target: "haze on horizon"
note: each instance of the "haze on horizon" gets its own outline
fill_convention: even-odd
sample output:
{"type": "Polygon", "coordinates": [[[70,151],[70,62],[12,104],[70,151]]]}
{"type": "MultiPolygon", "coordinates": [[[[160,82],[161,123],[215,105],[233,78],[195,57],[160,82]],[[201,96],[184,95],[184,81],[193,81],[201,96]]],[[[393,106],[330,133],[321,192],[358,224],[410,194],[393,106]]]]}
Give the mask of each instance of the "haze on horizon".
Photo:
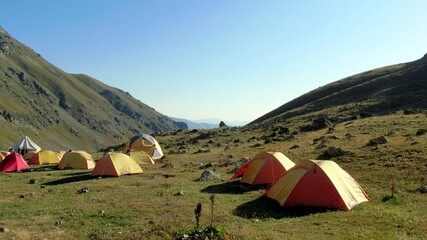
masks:
{"type": "Polygon", "coordinates": [[[409,1],[371,1],[363,0],[352,3],[335,0],[310,2],[272,0],[268,1],[254,0],[217,1],[177,0],[151,1],[112,1],[90,0],[60,1],[48,0],[40,1],[23,0],[3,2],[0,25],[15,38],[36,51],[53,64],[67,72],[86,74],[114,87],[120,88],[165,115],[189,119],[221,119],[225,121],[245,120],[250,121],[311,90],[342,78],[375,68],[419,59],[426,53],[427,31],[426,1],[419,0],[409,1]]]}

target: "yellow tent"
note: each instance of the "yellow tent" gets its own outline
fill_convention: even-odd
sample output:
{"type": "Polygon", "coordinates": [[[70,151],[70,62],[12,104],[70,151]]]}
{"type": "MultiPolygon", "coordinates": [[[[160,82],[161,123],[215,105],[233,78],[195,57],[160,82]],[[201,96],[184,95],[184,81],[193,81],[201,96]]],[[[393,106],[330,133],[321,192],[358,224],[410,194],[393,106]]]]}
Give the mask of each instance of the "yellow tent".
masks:
{"type": "Polygon", "coordinates": [[[125,154],[121,153],[106,153],[97,163],[91,174],[93,176],[118,176],[130,174],[136,174],[143,173],[143,170],[141,168],[132,158],[125,154]]]}
{"type": "Polygon", "coordinates": [[[60,162],[62,155],[61,157],[60,153],[54,152],[50,150],[41,150],[41,151],[36,153],[29,161],[28,164],[40,165],[43,164],[57,164],[60,162]]]}
{"type": "Polygon", "coordinates": [[[6,156],[10,154],[10,152],[6,151],[0,151],[0,161],[4,159],[6,156]]]}
{"type": "Polygon", "coordinates": [[[256,155],[248,162],[239,169],[233,176],[231,180],[241,177],[240,182],[246,183],[254,185],[259,184],[270,184],[275,182],[288,170],[295,165],[294,163],[281,152],[261,152],[256,155]]]}
{"type": "Polygon", "coordinates": [[[323,161],[319,160],[305,160],[298,163],[284,174],[272,187],[265,192],[265,195],[279,202],[283,206],[311,206],[349,210],[358,204],[369,201],[368,196],[354,178],[334,162],[327,160],[323,161]]]}
{"type": "Polygon", "coordinates": [[[146,164],[154,164],[154,162],[152,158],[145,152],[143,151],[131,149],[127,154],[128,155],[139,164],[141,165],[146,164]]]}
{"type": "Polygon", "coordinates": [[[91,155],[84,151],[73,151],[71,152],[67,152],[63,157],[59,163],[58,166],[59,169],[92,169],[95,167],[95,163],[91,155]]]}
{"type": "Polygon", "coordinates": [[[138,150],[146,152],[151,158],[155,160],[163,157],[163,154],[162,149],[160,145],[156,140],[155,138],[147,134],[143,134],[139,135],[136,135],[130,139],[128,143],[126,145],[123,150],[123,153],[127,153],[131,151],[132,149],[134,150],[138,150]]]}

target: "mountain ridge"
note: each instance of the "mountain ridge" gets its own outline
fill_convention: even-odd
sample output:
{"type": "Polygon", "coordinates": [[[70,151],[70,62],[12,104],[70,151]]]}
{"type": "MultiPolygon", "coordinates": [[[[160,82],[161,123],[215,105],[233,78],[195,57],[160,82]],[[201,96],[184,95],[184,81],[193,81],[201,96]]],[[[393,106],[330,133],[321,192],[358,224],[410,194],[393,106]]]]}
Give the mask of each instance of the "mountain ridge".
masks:
{"type": "Polygon", "coordinates": [[[0,106],[0,124],[2,128],[0,132],[3,137],[1,147],[6,148],[24,135],[28,135],[36,141],[43,147],[54,149],[75,148],[86,150],[95,150],[105,146],[125,141],[131,135],[142,132],[154,133],[160,131],[177,129],[178,125],[170,118],[156,111],[151,107],[134,98],[129,94],[117,88],[111,87],[93,78],[83,74],[68,74],[47,61],[33,50],[16,40],[2,28],[0,28],[0,88],[3,94],[0,106]]]}
{"type": "Polygon", "coordinates": [[[285,121],[290,118],[309,114],[324,113],[333,114],[340,117],[346,118],[360,114],[385,114],[405,108],[418,108],[427,109],[427,103],[426,99],[427,89],[427,54],[421,58],[411,62],[392,65],[363,72],[328,84],[313,90],[298,97],[265,114],[249,123],[249,125],[271,122],[285,121]]]}

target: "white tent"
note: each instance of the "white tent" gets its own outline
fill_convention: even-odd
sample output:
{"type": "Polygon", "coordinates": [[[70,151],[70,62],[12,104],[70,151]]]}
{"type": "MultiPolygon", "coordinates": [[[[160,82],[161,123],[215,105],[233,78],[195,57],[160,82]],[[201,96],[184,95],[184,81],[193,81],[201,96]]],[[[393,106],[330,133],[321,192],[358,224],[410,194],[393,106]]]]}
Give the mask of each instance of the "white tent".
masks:
{"type": "Polygon", "coordinates": [[[33,142],[28,136],[26,136],[20,140],[12,146],[12,149],[16,151],[19,149],[27,149],[27,151],[39,152],[41,149],[38,145],[33,142]]]}

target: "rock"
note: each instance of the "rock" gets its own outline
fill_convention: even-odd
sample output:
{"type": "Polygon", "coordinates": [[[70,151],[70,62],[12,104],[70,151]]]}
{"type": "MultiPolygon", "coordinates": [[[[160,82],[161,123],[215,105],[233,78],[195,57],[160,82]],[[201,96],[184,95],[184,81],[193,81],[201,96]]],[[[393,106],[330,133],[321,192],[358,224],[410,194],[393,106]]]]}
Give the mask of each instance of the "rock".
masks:
{"type": "Polygon", "coordinates": [[[419,129],[416,133],[417,136],[419,136],[423,135],[427,133],[427,130],[425,129],[419,129]]]}
{"type": "Polygon", "coordinates": [[[280,126],[278,126],[274,128],[273,131],[274,132],[276,132],[278,134],[289,134],[290,132],[289,128],[280,126]]]}
{"type": "Polygon", "coordinates": [[[219,126],[220,128],[227,127],[227,125],[222,121],[220,121],[219,126]]]}
{"type": "Polygon", "coordinates": [[[2,233],[6,233],[10,232],[10,229],[9,229],[5,227],[0,227],[0,232],[2,233]]]}
{"type": "Polygon", "coordinates": [[[184,195],[184,190],[181,190],[173,195],[178,196],[184,195]]]}
{"type": "Polygon", "coordinates": [[[330,157],[334,158],[335,157],[343,156],[345,154],[343,150],[340,147],[336,146],[332,146],[330,147],[326,150],[326,154],[330,157]]]}
{"type": "Polygon", "coordinates": [[[221,175],[220,174],[210,170],[206,170],[200,175],[202,176],[198,179],[196,180],[200,181],[204,181],[216,179],[220,179],[221,177],[221,175]]]}
{"type": "Polygon", "coordinates": [[[337,146],[331,146],[321,154],[318,158],[323,160],[325,159],[329,159],[338,157],[342,156],[346,154],[346,152],[339,147],[337,146]]]}
{"type": "Polygon", "coordinates": [[[318,116],[318,117],[313,119],[311,124],[303,126],[300,126],[299,130],[302,132],[314,131],[322,129],[327,127],[333,125],[332,120],[328,117],[330,116],[318,116]]]}
{"type": "Polygon", "coordinates": [[[89,192],[89,189],[86,187],[85,187],[81,189],[77,192],[80,193],[85,193],[89,192]]]}
{"type": "Polygon", "coordinates": [[[292,148],[289,149],[295,149],[300,147],[300,146],[296,144],[290,147],[292,148]]]}
{"type": "Polygon", "coordinates": [[[375,146],[380,144],[384,144],[388,143],[388,141],[387,137],[383,136],[381,136],[370,140],[368,144],[370,146],[375,146]]]}
{"type": "Polygon", "coordinates": [[[416,189],[416,191],[423,194],[427,193],[427,185],[423,185],[425,186],[422,186],[416,189]]]}
{"type": "Polygon", "coordinates": [[[29,182],[29,184],[35,184],[37,182],[36,179],[30,179],[29,182]]]}

